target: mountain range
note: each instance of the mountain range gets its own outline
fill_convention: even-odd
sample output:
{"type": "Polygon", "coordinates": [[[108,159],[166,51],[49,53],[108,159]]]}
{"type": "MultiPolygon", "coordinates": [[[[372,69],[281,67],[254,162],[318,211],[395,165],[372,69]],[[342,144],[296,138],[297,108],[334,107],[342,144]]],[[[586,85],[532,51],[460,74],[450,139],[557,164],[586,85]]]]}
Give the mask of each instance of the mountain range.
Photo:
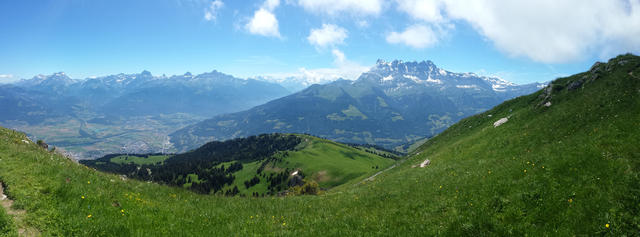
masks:
{"type": "Polygon", "coordinates": [[[221,140],[273,132],[288,133],[306,133],[341,142],[380,145],[386,148],[392,148],[435,135],[462,118],[487,110],[508,99],[533,92],[545,86],[544,82],[518,85],[493,77],[480,76],[473,73],[455,73],[439,68],[432,61],[412,62],[378,60],[375,66],[363,74],[355,81],[341,80],[322,85],[313,85],[299,92],[241,112],[219,115],[170,134],[172,144],[180,151],[184,151],[195,148],[211,140],[221,140]]]}
{"type": "Polygon", "coordinates": [[[165,76],[154,76],[148,71],[144,71],[138,74],[120,74],[76,80],[72,79],[62,72],[46,76],[41,74],[30,79],[20,81],[12,85],[29,91],[33,94],[41,94],[45,96],[59,98],[66,98],[55,107],[70,109],[74,107],[79,107],[107,115],[118,116],[151,115],[177,113],[190,113],[205,116],[211,116],[245,109],[285,95],[290,93],[278,84],[250,79],[245,81],[222,73],[215,71],[196,75],[187,72],[183,75],[165,76]]]}
{"type": "Polygon", "coordinates": [[[93,158],[116,152],[150,152],[171,151],[171,146],[165,142],[166,135],[178,129],[218,114],[240,111],[289,94],[287,90],[278,84],[250,79],[241,79],[215,71],[196,75],[189,73],[168,77],[164,75],[156,77],[147,71],[135,74],[120,74],[82,79],[73,79],[62,72],[49,75],[40,75],[11,84],[0,85],[0,125],[27,132],[33,139],[42,139],[57,147],[62,148],[75,158],[93,158]]]}

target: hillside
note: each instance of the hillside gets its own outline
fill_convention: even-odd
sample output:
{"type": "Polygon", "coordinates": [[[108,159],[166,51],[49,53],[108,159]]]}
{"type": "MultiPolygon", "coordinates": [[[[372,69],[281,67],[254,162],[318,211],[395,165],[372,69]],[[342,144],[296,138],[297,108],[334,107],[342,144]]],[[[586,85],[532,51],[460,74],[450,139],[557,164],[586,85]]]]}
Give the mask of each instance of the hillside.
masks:
{"type": "Polygon", "coordinates": [[[428,158],[434,164],[427,173],[416,173],[406,165],[387,177],[384,182],[397,183],[400,190],[412,187],[399,181],[408,179],[429,180],[428,191],[422,193],[423,197],[438,195],[435,207],[440,207],[443,215],[450,218],[447,222],[463,227],[455,232],[468,234],[482,232],[489,232],[513,235],[593,235],[610,234],[614,236],[637,234],[640,229],[640,145],[640,87],[640,57],[628,54],[611,59],[608,63],[596,63],[589,71],[553,81],[545,90],[504,103],[489,111],[463,120],[420,147],[413,157],[413,163],[428,158]],[[493,124],[503,117],[509,121],[495,128],[493,124]],[[455,211],[458,216],[448,214],[455,211]]]}
{"type": "Polygon", "coordinates": [[[640,232],[640,159],[640,57],[624,54],[604,64],[597,64],[587,72],[556,80],[547,89],[508,101],[484,113],[464,119],[424,144],[404,162],[364,183],[339,186],[321,196],[250,198],[198,195],[183,189],[132,180],[121,180],[119,176],[100,173],[21,141],[25,135],[5,129],[0,129],[0,177],[16,207],[26,210],[26,223],[17,224],[35,227],[45,235],[119,235],[132,236],[165,235],[276,235],[280,236],[319,235],[394,235],[423,236],[444,235],[459,236],[508,235],[557,236],[590,235],[631,236],[640,232]],[[411,168],[429,158],[432,163],[424,168],[411,168]],[[507,117],[509,121],[495,128],[494,122],[507,117]]]}
{"type": "Polygon", "coordinates": [[[462,118],[487,110],[507,99],[537,91],[542,84],[517,85],[497,78],[479,76],[472,73],[455,73],[438,68],[432,61],[412,62],[393,61],[389,62],[379,60],[376,65],[359,77],[356,81],[340,80],[325,85],[313,85],[302,91],[267,103],[242,112],[220,115],[177,131],[170,135],[172,144],[180,151],[186,151],[212,140],[223,140],[265,133],[306,133],[344,143],[376,144],[389,149],[435,135],[462,118]]]}
{"type": "Polygon", "coordinates": [[[158,154],[142,155],[110,155],[94,160],[83,160],[81,163],[99,170],[125,175],[132,178],[188,188],[199,193],[209,194],[242,195],[255,196],[274,195],[288,190],[298,180],[299,185],[314,181],[321,188],[327,189],[356,180],[360,180],[391,165],[394,161],[372,154],[376,151],[369,151],[363,148],[359,149],[307,135],[279,134],[264,134],[257,136],[230,140],[222,142],[210,142],[195,150],[175,155],[162,155],[158,154]]]}

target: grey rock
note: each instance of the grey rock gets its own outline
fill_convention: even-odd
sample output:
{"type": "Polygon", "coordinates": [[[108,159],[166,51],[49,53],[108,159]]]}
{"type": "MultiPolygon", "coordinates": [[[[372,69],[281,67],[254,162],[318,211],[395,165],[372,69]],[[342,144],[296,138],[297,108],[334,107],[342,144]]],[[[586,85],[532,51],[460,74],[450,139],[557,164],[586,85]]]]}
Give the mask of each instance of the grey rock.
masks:
{"type": "Polygon", "coordinates": [[[553,84],[549,84],[548,86],[544,88],[543,93],[539,94],[541,95],[538,97],[542,99],[542,103],[539,105],[541,105],[546,101],[550,100],[552,96],[552,90],[553,92],[552,85],[553,84]]]}
{"type": "Polygon", "coordinates": [[[553,90],[551,85],[550,85],[546,87],[544,91],[544,94],[547,95],[551,95],[552,91],[553,90]]]}
{"type": "Polygon", "coordinates": [[[427,159],[421,163],[420,166],[422,168],[423,168],[427,166],[431,164],[429,163],[431,163],[429,159],[427,159]]]}
{"type": "Polygon", "coordinates": [[[292,176],[289,182],[289,186],[291,187],[296,186],[300,186],[304,185],[303,177],[297,174],[292,176]]]}
{"type": "Polygon", "coordinates": [[[500,126],[505,123],[509,121],[508,118],[504,117],[506,118],[501,118],[501,119],[495,122],[494,122],[493,126],[494,124],[494,127],[496,127],[500,126]]]}
{"type": "Polygon", "coordinates": [[[572,82],[568,85],[567,89],[571,91],[572,90],[578,89],[582,86],[583,82],[580,80],[572,82]]]}
{"type": "Polygon", "coordinates": [[[604,63],[600,62],[597,62],[590,68],[589,72],[593,73],[597,73],[601,71],[600,66],[604,63]]]}
{"type": "Polygon", "coordinates": [[[48,144],[43,141],[39,140],[38,139],[37,145],[44,149],[48,149],[48,144]]]}
{"type": "Polygon", "coordinates": [[[610,72],[614,69],[615,65],[616,64],[611,63],[607,63],[609,64],[606,64],[605,70],[608,72],[610,72]]]}

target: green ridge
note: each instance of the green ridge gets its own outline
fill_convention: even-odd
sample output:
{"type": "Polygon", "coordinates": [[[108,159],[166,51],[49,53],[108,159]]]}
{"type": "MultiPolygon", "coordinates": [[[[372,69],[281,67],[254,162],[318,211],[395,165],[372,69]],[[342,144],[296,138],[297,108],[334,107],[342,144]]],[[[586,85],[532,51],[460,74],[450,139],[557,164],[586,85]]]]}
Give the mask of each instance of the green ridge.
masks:
{"type": "Polygon", "coordinates": [[[306,135],[281,135],[275,134],[258,136],[247,139],[238,139],[221,142],[215,142],[188,153],[175,155],[109,155],[94,161],[82,161],[81,163],[103,171],[117,173],[145,180],[185,187],[201,193],[212,193],[232,195],[235,189],[239,190],[237,194],[249,196],[256,195],[275,195],[288,189],[291,174],[298,170],[305,182],[317,182],[320,188],[327,189],[349,182],[362,179],[391,165],[395,161],[375,154],[393,157],[375,149],[359,149],[334,142],[306,135]],[[283,179],[277,184],[269,184],[278,174],[283,179]],[[281,145],[276,149],[262,149],[261,147],[277,144],[281,145]],[[253,179],[259,179],[258,183],[245,184],[253,179]],[[294,145],[295,149],[285,149],[285,147],[294,145]],[[206,190],[203,186],[211,187],[213,190],[206,190]],[[221,183],[228,179],[233,179],[228,183],[221,183]],[[221,189],[215,188],[216,185],[222,185],[221,189]],[[222,175],[222,169],[228,170],[222,175]],[[274,154],[266,154],[267,150],[274,154]],[[234,152],[241,154],[230,155],[234,152]],[[283,145],[290,141],[289,145],[283,145]],[[242,151],[237,149],[243,147],[242,151]]]}

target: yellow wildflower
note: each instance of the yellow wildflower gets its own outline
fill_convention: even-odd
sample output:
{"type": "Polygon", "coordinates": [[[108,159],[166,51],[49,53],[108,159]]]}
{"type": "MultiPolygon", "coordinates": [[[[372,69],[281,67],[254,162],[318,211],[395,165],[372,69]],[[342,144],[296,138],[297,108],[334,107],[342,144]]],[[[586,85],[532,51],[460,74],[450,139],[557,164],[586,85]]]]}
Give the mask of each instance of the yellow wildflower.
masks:
{"type": "Polygon", "coordinates": [[[121,212],[122,213],[126,212],[122,209],[121,212]]]}
{"type": "Polygon", "coordinates": [[[81,199],[85,199],[85,196],[81,196],[81,199]]]}
{"type": "Polygon", "coordinates": [[[573,199],[571,198],[567,200],[569,201],[567,202],[572,203],[573,201],[573,199]]]}
{"type": "Polygon", "coordinates": [[[92,216],[90,213],[87,217],[87,218],[91,218],[92,216]]]}
{"type": "Polygon", "coordinates": [[[528,170],[524,169],[524,173],[528,172],[526,171],[528,170]]]}
{"type": "Polygon", "coordinates": [[[89,181],[87,181],[87,184],[91,184],[91,182],[89,181]]]}
{"type": "Polygon", "coordinates": [[[607,223],[606,225],[605,223],[605,227],[608,228],[611,226],[607,223]]]}

